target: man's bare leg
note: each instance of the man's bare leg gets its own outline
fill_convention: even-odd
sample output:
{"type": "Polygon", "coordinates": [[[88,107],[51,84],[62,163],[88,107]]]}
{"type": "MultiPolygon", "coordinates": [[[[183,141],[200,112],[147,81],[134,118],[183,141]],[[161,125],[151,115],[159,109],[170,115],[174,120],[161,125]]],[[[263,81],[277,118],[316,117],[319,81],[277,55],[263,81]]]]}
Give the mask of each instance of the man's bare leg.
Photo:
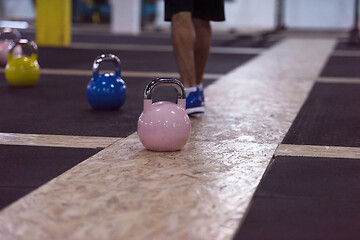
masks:
{"type": "Polygon", "coordinates": [[[209,21],[207,20],[202,19],[198,18],[193,18],[193,23],[195,30],[195,45],[194,52],[196,79],[196,84],[198,85],[202,84],[203,78],[203,76],[208,58],[209,53],[211,44],[211,35],[212,37],[211,27],[209,21]]]}
{"type": "Polygon", "coordinates": [[[195,43],[195,31],[192,19],[191,12],[181,12],[172,16],[172,20],[171,29],[173,48],[175,57],[180,75],[181,80],[185,88],[196,87],[196,76],[194,51],[195,43]]]}

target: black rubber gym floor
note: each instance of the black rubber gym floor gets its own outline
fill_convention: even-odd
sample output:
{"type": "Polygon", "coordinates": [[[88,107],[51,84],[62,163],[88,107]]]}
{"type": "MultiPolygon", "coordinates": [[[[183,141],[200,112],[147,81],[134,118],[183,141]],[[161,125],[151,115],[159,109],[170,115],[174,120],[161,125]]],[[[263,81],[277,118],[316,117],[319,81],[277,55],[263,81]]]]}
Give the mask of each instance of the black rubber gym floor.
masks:
{"type": "Polygon", "coordinates": [[[360,232],[358,226],[360,212],[359,207],[359,201],[316,199],[269,198],[255,198],[250,211],[242,227],[236,234],[234,239],[241,240],[293,240],[316,239],[337,240],[342,239],[351,240],[355,240],[359,239],[360,232]]]}
{"type": "Polygon", "coordinates": [[[351,51],[355,50],[356,51],[360,50],[360,45],[358,44],[352,44],[347,41],[347,39],[340,39],[340,41],[336,44],[335,49],[336,50],[340,50],[351,51]]]}
{"type": "MultiPolygon", "coordinates": [[[[277,156],[273,161],[268,170],[264,175],[255,193],[247,213],[241,226],[233,238],[237,240],[244,239],[248,240],[257,239],[267,240],[298,239],[359,239],[360,233],[358,226],[360,219],[360,189],[359,185],[360,177],[360,159],[307,157],[277,156]]],[[[360,84],[340,83],[316,82],[284,139],[282,144],[353,147],[360,147],[360,116],[359,112],[360,100],[360,84]]],[[[327,77],[360,77],[360,57],[340,57],[330,56],[320,76],[327,77]]],[[[334,50],[355,50],[344,43],[339,43],[334,50]]]]}
{"type": "MultiPolygon", "coordinates": [[[[360,78],[360,57],[356,56],[331,56],[328,60],[327,64],[319,76],[323,77],[355,77],[360,78]]],[[[348,52],[355,51],[360,52],[360,45],[350,44],[345,41],[340,41],[335,45],[335,50],[339,50],[348,52]]]]}
{"type": "Polygon", "coordinates": [[[101,150],[102,149],[87,149],[73,148],[51,147],[27,146],[0,145],[0,209],[1,209],[19,198],[23,196],[62,173],[101,150]]]}
{"type": "MultiPolygon", "coordinates": [[[[72,36],[72,42],[77,43],[85,42],[86,43],[101,43],[108,44],[106,43],[117,44],[125,44],[158,45],[171,45],[171,39],[169,35],[164,33],[159,32],[157,36],[153,34],[150,36],[142,35],[141,37],[128,35],[105,35],[101,33],[96,34],[92,33],[84,33],[80,34],[74,33],[72,36]]],[[[257,47],[266,48],[270,47],[279,40],[270,40],[266,41],[263,45],[254,45],[254,36],[248,35],[233,35],[225,38],[221,37],[217,38],[215,35],[212,40],[212,46],[223,47],[257,47]]],[[[33,32],[21,32],[22,37],[34,40],[35,36],[33,32]]]]}
{"type": "MultiPolygon", "coordinates": [[[[0,74],[0,108],[5,114],[0,114],[0,132],[11,133],[46,134],[88,136],[119,137],[126,137],[136,131],[137,125],[137,120],[142,111],[143,105],[143,93],[145,88],[152,78],[135,78],[133,77],[123,78],[126,83],[127,89],[127,98],[125,103],[119,110],[113,111],[105,111],[93,110],[88,103],[86,97],[86,88],[91,76],[70,76],[50,75],[42,74],[37,85],[29,88],[23,88],[9,87],[4,77],[4,74],[0,74]]],[[[158,92],[157,99],[170,100],[175,101],[171,97],[177,97],[176,91],[170,91],[165,94],[158,88],[154,94],[154,100],[157,101],[156,92],[158,92]]],[[[204,86],[211,84],[215,80],[205,80],[204,86]]]]}
{"type": "Polygon", "coordinates": [[[360,76],[360,57],[346,56],[331,56],[328,61],[325,68],[323,70],[320,75],[322,77],[348,77],[359,78],[360,76]]]}
{"type": "Polygon", "coordinates": [[[360,159],[351,159],[304,157],[278,156],[272,164],[261,184],[259,186],[255,195],[257,197],[292,198],[306,198],[344,200],[360,200],[360,185],[356,183],[360,182],[360,159]]]}
{"type": "Polygon", "coordinates": [[[313,158],[307,157],[282,157],[278,156],[274,161],[256,191],[249,211],[241,227],[233,239],[240,240],[251,240],[264,239],[269,240],[302,239],[359,239],[360,233],[358,226],[360,219],[360,189],[359,185],[360,177],[360,159],[313,158]]]}
{"type": "Polygon", "coordinates": [[[307,99],[284,139],[282,143],[286,144],[305,145],[341,146],[348,147],[360,147],[360,130],[359,126],[360,114],[359,110],[360,102],[360,84],[336,83],[325,83],[317,82],[314,86],[307,99]]]}
{"type": "MultiPolygon", "coordinates": [[[[111,53],[116,55],[122,60],[122,71],[139,71],[162,72],[177,72],[177,69],[173,54],[172,52],[157,52],[130,51],[132,50],[126,51],[113,50],[113,51],[98,49],[84,49],[62,48],[49,48],[43,47],[39,49],[39,63],[42,68],[69,69],[92,69],[92,63],[96,57],[104,53],[111,53]]],[[[211,54],[209,57],[206,69],[206,73],[224,73],[228,72],[254,57],[254,54],[211,54]]]]}

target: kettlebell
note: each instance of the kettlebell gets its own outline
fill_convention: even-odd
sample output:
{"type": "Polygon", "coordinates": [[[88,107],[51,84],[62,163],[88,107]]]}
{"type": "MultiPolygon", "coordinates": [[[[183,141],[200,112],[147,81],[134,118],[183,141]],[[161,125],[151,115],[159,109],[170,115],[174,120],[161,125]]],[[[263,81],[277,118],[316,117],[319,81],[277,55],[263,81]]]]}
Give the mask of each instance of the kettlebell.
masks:
{"type": "Polygon", "coordinates": [[[36,44],[34,41],[26,39],[22,39],[13,42],[9,45],[8,60],[5,70],[5,76],[10,86],[23,87],[34,86],[38,82],[40,75],[40,68],[39,64],[37,60],[37,56],[38,49],[36,44]],[[31,56],[24,55],[20,55],[19,57],[14,57],[13,52],[16,46],[19,45],[24,48],[25,47],[31,49],[31,56]]]}
{"type": "Polygon", "coordinates": [[[88,102],[94,109],[101,110],[116,110],[120,108],[125,102],[126,98],[126,86],[125,82],[121,78],[121,62],[119,58],[115,55],[111,54],[103,54],[95,59],[93,63],[93,75],[87,86],[87,98],[88,102]],[[99,74],[99,69],[100,63],[105,61],[110,61],[114,63],[115,73],[109,73],[99,74]]]}
{"type": "MultiPolygon", "coordinates": [[[[11,43],[12,42],[20,39],[21,38],[21,34],[20,33],[17,29],[5,28],[1,31],[0,36],[0,66],[4,66],[7,64],[8,52],[8,48],[11,43]]],[[[19,46],[15,48],[13,52],[14,55],[21,55],[22,51],[20,46],[19,46]]]]}
{"type": "Polygon", "coordinates": [[[177,151],[182,149],[189,139],[191,128],[191,122],[185,110],[186,104],[186,97],[183,85],[179,80],[168,78],[158,78],[150,82],[147,86],[144,92],[144,104],[143,111],[138,119],[137,132],[140,140],[146,149],[154,151],[177,151]],[[177,103],[166,101],[161,101],[153,103],[152,96],[153,91],[159,86],[165,86],[163,85],[172,86],[177,90],[178,94],[177,103]]]}

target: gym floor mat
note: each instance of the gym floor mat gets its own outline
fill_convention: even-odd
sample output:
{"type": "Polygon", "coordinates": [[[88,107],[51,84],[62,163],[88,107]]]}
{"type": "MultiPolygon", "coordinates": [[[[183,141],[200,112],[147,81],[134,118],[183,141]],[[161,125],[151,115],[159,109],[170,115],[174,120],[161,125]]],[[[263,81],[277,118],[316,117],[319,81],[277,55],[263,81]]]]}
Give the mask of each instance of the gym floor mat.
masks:
{"type": "Polygon", "coordinates": [[[360,199],[351,201],[322,199],[292,198],[279,198],[265,197],[263,198],[255,198],[252,203],[248,213],[233,239],[238,240],[286,240],[290,239],[295,240],[316,240],[320,239],[335,240],[341,239],[354,240],[359,239],[360,231],[358,224],[360,221],[360,199]]]}
{"type": "Polygon", "coordinates": [[[102,149],[88,149],[72,148],[28,146],[0,145],[0,209],[19,198],[64,172],[91,156],[100,151],[102,149]]]}
{"type": "Polygon", "coordinates": [[[332,146],[355,147],[360,147],[360,130],[359,126],[360,116],[359,108],[360,104],[360,84],[332,83],[326,83],[316,82],[309,95],[285,137],[282,144],[309,145],[332,146]]]}
{"type": "Polygon", "coordinates": [[[331,56],[328,60],[325,66],[320,75],[322,77],[349,77],[360,78],[360,57],[348,56],[331,56]]]}
{"type": "Polygon", "coordinates": [[[360,49],[360,44],[351,44],[344,39],[344,41],[338,42],[335,47],[335,50],[342,50],[351,51],[355,50],[359,51],[360,49]]]}
{"type": "MultiPolygon", "coordinates": [[[[21,88],[9,87],[4,77],[4,74],[0,74],[0,108],[3,114],[0,115],[0,132],[9,133],[24,133],[66,135],[89,136],[116,137],[126,137],[136,131],[137,127],[137,121],[143,109],[143,93],[146,86],[153,79],[149,78],[124,78],[127,88],[127,98],[125,103],[119,110],[113,111],[103,111],[93,110],[88,103],[86,97],[86,87],[90,78],[85,76],[70,76],[48,75],[42,74],[38,84],[33,87],[27,88],[21,88]]],[[[207,80],[204,83],[205,87],[215,81],[207,80]]],[[[175,90],[166,94],[177,97],[175,90]]],[[[154,92],[162,92],[157,90],[154,92]]]]}
{"type": "Polygon", "coordinates": [[[348,159],[301,157],[277,156],[261,181],[254,195],[253,201],[243,223],[237,232],[235,240],[244,239],[248,240],[255,239],[275,240],[282,239],[358,239],[360,231],[355,225],[360,219],[360,189],[358,185],[359,179],[360,159],[348,159]]]}
{"type": "MultiPolygon", "coordinates": [[[[164,72],[176,72],[178,71],[176,66],[175,59],[172,52],[149,52],[135,51],[108,50],[94,49],[53,48],[47,47],[41,47],[39,50],[39,63],[42,68],[71,69],[91,69],[94,59],[98,56],[104,53],[111,53],[117,55],[120,59],[122,63],[122,70],[127,71],[141,71],[164,72]]],[[[257,55],[251,54],[210,54],[205,72],[208,73],[226,73],[251,59],[257,55]]],[[[102,65],[100,68],[103,69],[102,65]]]]}
{"type": "Polygon", "coordinates": [[[275,160],[271,165],[256,191],[255,197],[273,197],[312,198],[321,198],[343,200],[360,200],[360,187],[358,183],[360,182],[360,159],[330,158],[307,157],[277,156],[275,160]]]}
{"type": "MultiPolygon", "coordinates": [[[[172,44],[170,34],[159,33],[157,37],[156,34],[151,34],[151,36],[136,36],[128,35],[102,34],[80,34],[72,33],[72,42],[81,43],[81,42],[88,43],[102,43],[121,44],[158,45],[162,45],[171,46],[172,44]]],[[[239,36],[235,35],[230,38],[221,39],[213,36],[211,45],[219,47],[247,47],[251,48],[254,47],[254,37],[249,35],[239,36]]],[[[279,41],[273,40],[268,40],[262,45],[257,47],[267,48],[273,45],[279,41]]],[[[22,37],[30,39],[35,40],[34,33],[30,32],[22,32],[22,37]]]]}
{"type": "Polygon", "coordinates": [[[36,187],[23,187],[19,188],[7,187],[1,187],[0,185],[0,210],[5,207],[9,205],[15,201],[26,195],[32,191],[36,189],[36,187]]]}

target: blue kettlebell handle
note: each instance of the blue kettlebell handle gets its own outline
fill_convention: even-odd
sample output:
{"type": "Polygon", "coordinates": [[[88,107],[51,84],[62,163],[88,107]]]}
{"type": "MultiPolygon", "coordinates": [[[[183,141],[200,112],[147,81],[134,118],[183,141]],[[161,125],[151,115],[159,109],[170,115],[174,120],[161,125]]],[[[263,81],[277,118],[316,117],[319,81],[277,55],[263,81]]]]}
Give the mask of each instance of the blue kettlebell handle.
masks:
{"type": "Polygon", "coordinates": [[[32,55],[36,54],[37,56],[38,52],[38,48],[35,42],[31,40],[27,39],[19,39],[15,41],[14,41],[9,45],[8,52],[11,53],[13,52],[14,48],[18,45],[20,45],[22,47],[26,47],[32,50],[32,55]]]}
{"type": "Polygon", "coordinates": [[[183,84],[180,81],[180,80],[172,78],[158,78],[151,81],[146,88],[144,92],[144,99],[152,99],[152,94],[155,89],[159,86],[165,85],[174,87],[177,90],[178,94],[178,99],[186,99],[186,96],[183,84]]]}
{"type": "Polygon", "coordinates": [[[115,76],[119,78],[121,78],[121,62],[119,58],[116,55],[112,54],[103,54],[99,56],[94,60],[92,69],[93,71],[93,79],[95,80],[99,78],[99,69],[100,63],[104,62],[105,61],[111,61],[114,63],[115,71],[115,76]]]}

